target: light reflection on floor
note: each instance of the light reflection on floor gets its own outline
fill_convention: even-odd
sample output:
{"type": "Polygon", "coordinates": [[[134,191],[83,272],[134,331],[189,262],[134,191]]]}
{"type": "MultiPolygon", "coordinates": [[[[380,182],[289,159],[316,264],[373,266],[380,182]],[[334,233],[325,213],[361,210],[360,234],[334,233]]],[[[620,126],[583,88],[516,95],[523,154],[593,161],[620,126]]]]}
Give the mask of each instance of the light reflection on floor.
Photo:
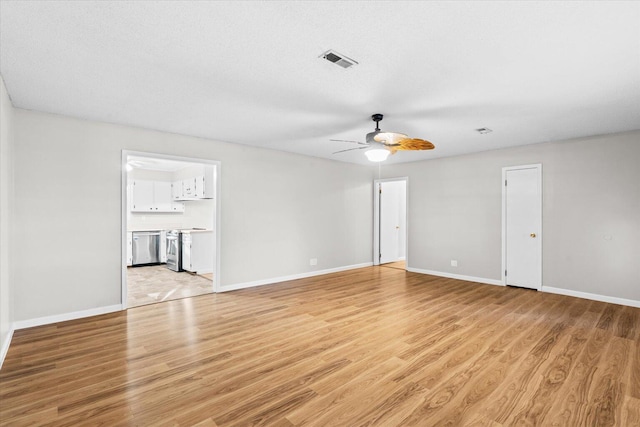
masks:
{"type": "Polygon", "coordinates": [[[154,266],[129,267],[127,270],[127,287],[128,293],[127,304],[128,308],[149,304],[190,297],[214,292],[213,291],[213,282],[209,278],[185,272],[176,272],[168,269],[163,265],[157,265],[154,266]]]}

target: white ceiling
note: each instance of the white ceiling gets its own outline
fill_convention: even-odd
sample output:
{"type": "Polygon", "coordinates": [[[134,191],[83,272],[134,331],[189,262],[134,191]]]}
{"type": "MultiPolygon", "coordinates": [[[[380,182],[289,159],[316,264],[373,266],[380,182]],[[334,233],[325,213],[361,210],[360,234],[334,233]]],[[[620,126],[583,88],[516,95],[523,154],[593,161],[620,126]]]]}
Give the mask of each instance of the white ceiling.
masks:
{"type": "Polygon", "coordinates": [[[258,146],[367,165],[363,151],[330,154],[351,146],[328,139],[362,140],[374,127],[370,114],[385,113],[381,128],[432,141],[437,148],[430,152],[400,152],[386,161],[393,163],[441,157],[516,145],[631,130],[640,128],[640,2],[307,2],[1,1],[0,6],[0,71],[16,107],[258,146]],[[318,57],[330,48],[360,62],[348,71],[318,57]],[[494,131],[482,136],[474,130],[485,126],[494,131]]]}

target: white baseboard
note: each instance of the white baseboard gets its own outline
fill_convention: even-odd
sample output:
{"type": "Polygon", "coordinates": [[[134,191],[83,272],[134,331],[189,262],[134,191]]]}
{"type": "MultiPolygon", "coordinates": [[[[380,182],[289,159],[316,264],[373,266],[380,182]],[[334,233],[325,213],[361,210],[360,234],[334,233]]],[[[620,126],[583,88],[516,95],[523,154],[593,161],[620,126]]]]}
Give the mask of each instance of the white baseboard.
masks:
{"type": "Polygon", "coordinates": [[[545,286],[542,287],[542,292],[545,292],[563,295],[604,302],[640,308],[640,301],[608,296],[577,291],[545,286]]]}
{"type": "Polygon", "coordinates": [[[229,285],[227,286],[222,286],[219,292],[224,292],[271,284],[293,280],[311,277],[344,271],[373,266],[372,262],[364,263],[340,267],[292,275],[260,280],[229,285]]]}
{"type": "Polygon", "coordinates": [[[470,276],[456,274],[429,270],[419,269],[408,267],[407,266],[406,271],[437,276],[461,280],[493,285],[504,286],[501,280],[490,279],[470,276]]]}
{"type": "Polygon", "coordinates": [[[122,304],[118,304],[116,305],[108,306],[73,312],[25,320],[14,322],[14,330],[27,328],[49,324],[93,316],[109,313],[122,310],[122,304]]]}
{"type": "Polygon", "coordinates": [[[13,325],[11,325],[8,332],[7,336],[2,344],[0,348],[0,369],[1,369],[7,353],[11,342],[14,330],[13,325]]]}
{"type": "MultiPolygon", "coordinates": [[[[589,293],[558,288],[546,286],[542,286],[541,292],[544,292],[557,294],[598,301],[634,307],[640,308],[640,301],[602,295],[589,293]]],[[[494,285],[504,286],[501,280],[488,279],[454,274],[429,270],[417,269],[408,267],[407,271],[424,274],[469,281],[494,285]]]]}

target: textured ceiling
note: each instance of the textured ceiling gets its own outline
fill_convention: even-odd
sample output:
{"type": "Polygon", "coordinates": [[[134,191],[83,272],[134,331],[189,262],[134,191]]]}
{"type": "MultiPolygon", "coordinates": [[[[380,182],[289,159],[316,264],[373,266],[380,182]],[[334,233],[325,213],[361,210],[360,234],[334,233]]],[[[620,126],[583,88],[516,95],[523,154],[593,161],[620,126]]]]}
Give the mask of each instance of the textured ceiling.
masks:
{"type": "Polygon", "coordinates": [[[545,141],[640,129],[640,2],[283,2],[1,1],[0,6],[0,71],[16,107],[258,146],[367,165],[363,151],[330,154],[351,146],[328,139],[362,140],[374,127],[370,114],[385,113],[381,128],[432,141],[437,148],[429,152],[399,152],[386,162],[412,161],[545,141]],[[360,62],[347,71],[318,57],[330,48],[360,62]],[[474,130],[488,126],[494,132],[482,136],[474,130]]]}

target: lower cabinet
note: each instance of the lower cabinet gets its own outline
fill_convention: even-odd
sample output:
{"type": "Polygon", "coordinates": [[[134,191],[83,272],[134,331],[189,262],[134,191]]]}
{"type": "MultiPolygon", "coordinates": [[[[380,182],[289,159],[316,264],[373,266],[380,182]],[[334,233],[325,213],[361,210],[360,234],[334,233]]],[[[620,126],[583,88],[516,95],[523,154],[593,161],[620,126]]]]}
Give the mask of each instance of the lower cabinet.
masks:
{"type": "Polygon", "coordinates": [[[159,253],[159,262],[162,263],[166,263],[167,261],[167,234],[166,230],[161,230],[160,232],[159,253]]]}
{"type": "Polygon", "coordinates": [[[209,273],[213,272],[213,260],[214,252],[213,231],[198,231],[196,232],[183,232],[182,237],[182,268],[187,271],[196,273],[209,273]]]}
{"type": "Polygon", "coordinates": [[[132,232],[127,232],[127,266],[132,266],[132,260],[133,252],[132,247],[133,241],[132,232]]]}

